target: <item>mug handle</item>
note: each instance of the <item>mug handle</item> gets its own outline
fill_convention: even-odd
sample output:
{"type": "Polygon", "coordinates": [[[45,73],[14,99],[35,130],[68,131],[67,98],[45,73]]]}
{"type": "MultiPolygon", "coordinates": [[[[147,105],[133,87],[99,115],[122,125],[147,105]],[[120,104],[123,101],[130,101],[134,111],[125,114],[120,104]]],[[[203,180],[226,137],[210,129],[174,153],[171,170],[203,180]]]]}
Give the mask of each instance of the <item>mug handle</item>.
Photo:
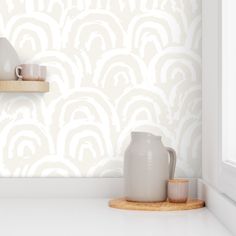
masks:
{"type": "Polygon", "coordinates": [[[169,179],[173,179],[174,177],[175,170],[176,164],[176,154],[175,150],[169,147],[166,148],[168,152],[170,157],[169,172],[169,179]]]}
{"type": "Polygon", "coordinates": [[[15,69],[15,72],[18,79],[22,79],[24,77],[18,73],[20,72],[18,71],[22,71],[22,67],[21,66],[17,66],[15,69]]]}

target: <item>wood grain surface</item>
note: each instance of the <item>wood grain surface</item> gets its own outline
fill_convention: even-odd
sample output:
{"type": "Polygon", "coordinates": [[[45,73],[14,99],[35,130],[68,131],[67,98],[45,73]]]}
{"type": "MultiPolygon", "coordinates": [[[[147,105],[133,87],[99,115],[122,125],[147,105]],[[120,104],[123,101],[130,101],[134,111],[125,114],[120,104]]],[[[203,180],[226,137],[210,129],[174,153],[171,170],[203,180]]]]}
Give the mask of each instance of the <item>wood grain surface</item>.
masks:
{"type": "Polygon", "coordinates": [[[49,83],[44,81],[25,81],[11,80],[13,81],[5,80],[1,80],[0,83],[0,92],[48,92],[49,90],[49,83]]]}
{"type": "Polygon", "coordinates": [[[123,198],[117,198],[119,199],[114,199],[109,201],[109,206],[113,208],[129,210],[134,210],[153,211],[176,211],[189,210],[201,208],[205,206],[205,205],[204,201],[195,199],[189,200],[185,203],[172,203],[167,201],[163,202],[153,202],[149,203],[135,202],[128,201],[123,198]]]}

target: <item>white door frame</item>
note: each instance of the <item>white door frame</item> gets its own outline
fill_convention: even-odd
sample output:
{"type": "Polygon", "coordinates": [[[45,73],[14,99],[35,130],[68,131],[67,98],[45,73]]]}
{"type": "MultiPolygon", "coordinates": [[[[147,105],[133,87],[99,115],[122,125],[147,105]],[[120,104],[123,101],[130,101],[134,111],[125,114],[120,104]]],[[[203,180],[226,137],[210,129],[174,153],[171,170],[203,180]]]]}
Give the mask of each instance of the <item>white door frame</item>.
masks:
{"type": "Polygon", "coordinates": [[[236,170],[230,165],[223,161],[222,157],[226,154],[222,148],[222,81],[222,77],[225,78],[222,74],[222,54],[221,50],[222,46],[222,8],[221,4],[227,0],[205,0],[201,3],[203,4],[202,13],[202,19],[203,23],[202,26],[203,30],[202,45],[202,67],[203,71],[202,76],[202,97],[203,101],[202,128],[202,176],[205,181],[216,188],[220,192],[225,194],[236,202],[236,170]]]}

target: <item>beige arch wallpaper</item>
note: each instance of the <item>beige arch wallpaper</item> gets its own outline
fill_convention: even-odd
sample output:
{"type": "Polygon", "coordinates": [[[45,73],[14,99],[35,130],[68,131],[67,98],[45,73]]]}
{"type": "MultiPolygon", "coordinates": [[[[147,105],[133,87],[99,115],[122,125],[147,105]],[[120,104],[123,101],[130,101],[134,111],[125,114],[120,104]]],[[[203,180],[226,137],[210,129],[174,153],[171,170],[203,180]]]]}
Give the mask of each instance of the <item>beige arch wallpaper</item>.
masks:
{"type": "Polygon", "coordinates": [[[8,38],[15,48],[23,62],[44,64],[48,66],[48,79],[51,85],[51,91],[46,94],[0,94],[0,176],[30,177],[35,176],[80,176],[87,177],[122,176],[123,153],[129,141],[131,130],[146,130],[162,136],[164,144],[176,149],[178,157],[176,176],[194,177],[201,175],[201,4],[201,0],[30,0],[0,0],[0,34],[8,38]]]}

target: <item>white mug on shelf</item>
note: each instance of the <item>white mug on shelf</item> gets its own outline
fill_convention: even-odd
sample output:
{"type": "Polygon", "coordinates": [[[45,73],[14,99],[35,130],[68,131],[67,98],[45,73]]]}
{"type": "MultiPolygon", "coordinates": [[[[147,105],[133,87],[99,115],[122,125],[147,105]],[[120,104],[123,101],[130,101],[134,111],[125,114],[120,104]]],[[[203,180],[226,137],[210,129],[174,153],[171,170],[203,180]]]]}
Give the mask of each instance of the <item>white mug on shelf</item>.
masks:
{"type": "Polygon", "coordinates": [[[18,79],[22,80],[33,81],[39,81],[37,80],[44,81],[46,78],[46,74],[47,70],[46,66],[41,66],[37,64],[22,64],[18,66],[17,66],[15,70],[16,75],[18,79]]]}
{"type": "Polygon", "coordinates": [[[39,69],[39,65],[35,64],[22,64],[18,66],[17,66],[15,70],[16,74],[18,79],[24,80],[28,80],[30,81],[34,80],[38,80],[39,69]]]}

